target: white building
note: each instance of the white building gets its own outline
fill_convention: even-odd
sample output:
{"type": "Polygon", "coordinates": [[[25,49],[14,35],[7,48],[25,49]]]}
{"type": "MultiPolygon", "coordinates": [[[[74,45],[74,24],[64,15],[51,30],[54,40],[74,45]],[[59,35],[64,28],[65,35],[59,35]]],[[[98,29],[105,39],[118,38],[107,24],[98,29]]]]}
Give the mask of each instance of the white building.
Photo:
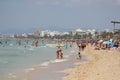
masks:
{"type": "Polygon", "coordinates": [[[77,29],[75,30],[76,34],[81,35],[87,34],[85,33],[87,32],[81,29],[77,29]]]}
{"type": "Polygon", "coordinates": [[[60,32],[56,31],[49,31],[49,35],[51,36],[60,35],[60,32]]]}
{"type": "Polygon", "coordinates": [[[87,34],[91,33],[90,34],[93,36],[91,37],[95,37],[95,34],[96,30],[94,29],[90,30],[89,28],[87,31],[87,34]]]}
{"type": "Polygon", "coordinates": [[[39,29],[39,30],[34,31],[34,35],[39,36],[40,36],[40,35],[43,30],[39,29]]]}
{"type": "Polygon", "coordinates": [[[41,37],[44,37],[45,35],[49,36],[53,36],[61,34],[57,31],[45,30],[46,31],[42,30],[42,31],[38,31],[37,34],[38,35],[41,37]]]}
{"type": "Polygon", "coordinates": [[[44,37],[45,35],[45,31],[41,31],[40,36],[40,37],[44,37]]]}
{"type": "Polygon", "coordinates": [[[94,38],[96,30],[94,29],[90,30],[90,29],[87,30],[77,29],[73,31],[72,30],[72,34],[73,36],[77,34],[80,35],[89,34],[90,33],[94,38]]]}
{"type": "Polygon", "coordinates": [[[22,35],[23,37],[27,37],[27,34],[23,33],[22,35]]]}
{"type": "Polygon", "coordinates": [[[105,32],[109,32],[109,29],[104,29],[105,32]]]}
{"type": "Polygon", "coordinates": [[[67,32],[63,32],[62,35],[69,35],[71,33],[67,32]]]}

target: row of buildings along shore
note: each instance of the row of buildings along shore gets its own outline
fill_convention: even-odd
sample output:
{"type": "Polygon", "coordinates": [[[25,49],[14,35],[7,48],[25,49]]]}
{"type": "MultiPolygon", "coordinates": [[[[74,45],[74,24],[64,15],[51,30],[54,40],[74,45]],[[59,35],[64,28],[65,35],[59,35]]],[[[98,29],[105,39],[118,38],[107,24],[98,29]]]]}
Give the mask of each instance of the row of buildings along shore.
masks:
{"type": "MultiPolygon", "coordinates": [[[[20,35],[21,34],[17,35],[19,34],[4,34],[0,33],[0,38],[6,38],[6,37],[10,38],[8,37],[13,38],[16,36],[27,37],[31,35],[34,36],[40,37],[51,36],[52,37],[56,35],[72,35],[73,36],[77,34],[77,35],[81,35],[90,34],[94,37],[95,36],[95,32],[98,32],[94,29],[90,30],[91,29],[86,30],[78,29],[72,30],[74,31],[64,32],[55,31],[47,30],[43,30],[40,29],[36,30],[32,33],[27,33],[29,34],[24,33],[20,35]]],[[[109,32],[109,29],[104,29],[106,30],[102,30],[108,32],[109,32]]]]}

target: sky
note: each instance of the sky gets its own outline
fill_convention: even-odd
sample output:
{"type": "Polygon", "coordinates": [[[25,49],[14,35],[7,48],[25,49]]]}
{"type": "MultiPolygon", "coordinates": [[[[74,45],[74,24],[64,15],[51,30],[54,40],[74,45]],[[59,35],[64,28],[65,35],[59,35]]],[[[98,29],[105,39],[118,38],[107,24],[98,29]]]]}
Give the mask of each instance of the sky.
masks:
{"type": "MultiPolygon", "coordinates": [[[[45,29],[61,31],[70,31],[79,28],[84,30],[89,29],[94,29],[99,30],[108,29],[112,30],[113,28],[113,24],[112,26],[111,21],[120,21],[120,0],[0,0],[0,33],[30,33],[38,29],[42,29],[45,30],[45,29]]],[[[117,26],[119,26],[120,27],[119,23],[117,26]]]]}

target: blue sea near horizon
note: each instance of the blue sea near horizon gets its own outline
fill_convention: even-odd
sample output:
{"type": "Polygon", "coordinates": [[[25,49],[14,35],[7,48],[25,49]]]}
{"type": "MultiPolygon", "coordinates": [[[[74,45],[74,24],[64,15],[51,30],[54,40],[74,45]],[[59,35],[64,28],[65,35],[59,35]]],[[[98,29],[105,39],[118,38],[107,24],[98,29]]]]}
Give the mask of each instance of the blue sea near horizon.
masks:
{"type": "MultiPolygon", "coordinates": [[[[4,80],[8,80],[9,76],[16,73],[17,71],[22,70],[28,69],[41,64],[42,65],[48,65],[44,62],[48,62],[47,63],[52,60],[56,60],[56,49],[58,48],[54,47],[56,46],[50,47],[43,45],[45,46],[39,46],[37,49],[35,46],[31,46],[31,41],[30,43],[26,45],[25,41],[24,40],[20,42],[22,43],[21,45],[17,45],[16,42],[16,40],[14,39],[11,40],[7,41],[7,43],[5,43],[5,40],[0,40],[3,43],[1,44],[0,45],[0,79],[4,80]]],[[[71,48],[67,49],[64,48],[66,47],[62,47],[62,49],[64,53],[69,52],[70,52],[71,48]]],[[[41,44],[41,43],[42,42],[38,43],[41,44]]]]}

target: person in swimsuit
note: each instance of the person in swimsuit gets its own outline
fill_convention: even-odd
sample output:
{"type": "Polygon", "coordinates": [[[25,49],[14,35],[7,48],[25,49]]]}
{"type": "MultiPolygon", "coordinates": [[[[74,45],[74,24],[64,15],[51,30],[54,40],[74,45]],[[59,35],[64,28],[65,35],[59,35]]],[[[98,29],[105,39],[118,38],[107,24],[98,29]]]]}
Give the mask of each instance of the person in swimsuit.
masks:
{"type": "Polygon", "coordinates": [[[61,58],[62,60],[63,56],[63,53],[61,48],[59,44],[57,47],[56,56],[57,59],[61,58]]]}

